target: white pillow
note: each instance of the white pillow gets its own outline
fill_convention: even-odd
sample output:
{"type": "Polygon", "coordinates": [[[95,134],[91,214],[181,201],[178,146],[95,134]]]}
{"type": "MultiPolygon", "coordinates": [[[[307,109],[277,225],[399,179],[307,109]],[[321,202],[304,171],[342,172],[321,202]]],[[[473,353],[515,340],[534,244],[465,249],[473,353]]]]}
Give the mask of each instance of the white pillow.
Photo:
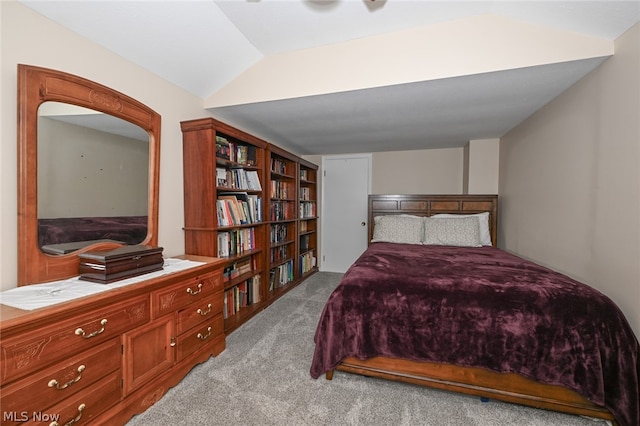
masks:
{"type": "Polygon", "coordinates": [[[404,215],[387,215],[385,216],[376,216],[374,219],[374,232],[371,242],[387,242],[411,244],[421,244],[423,233],[423,217],[404,215]]]}
{"type": "Polygon", "coordinates": [[[478,219],[474,217],[462,218],[444,218],[424,217],[424,233],[423,244],[428,245],[442,245],[453,246],[476,247],[482,247],[478,222],[478,219]]]}
{"type": "Polygon", "coordinates": [[[435,218],[458,218],[477,217],[479,221],[480,238],[483,246],[492,246],[491,234],[489,228],[489,212],[484,212],[482,213],[465,215],[463,214],[437,214],[430,217],[435,218]]]}

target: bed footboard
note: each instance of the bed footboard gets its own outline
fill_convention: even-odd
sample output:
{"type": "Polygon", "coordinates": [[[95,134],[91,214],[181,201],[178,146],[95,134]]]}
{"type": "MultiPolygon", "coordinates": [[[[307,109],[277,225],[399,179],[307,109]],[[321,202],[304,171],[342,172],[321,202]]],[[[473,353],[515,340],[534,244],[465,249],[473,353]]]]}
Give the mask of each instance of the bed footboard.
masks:
{"type": "MultiPolygon", "coordinates": [[[[350,357],[345,359],[335,370],[372,377],[390,380],[483,397],[502,401],[577,415],[583,415],[608,420],[617,425],[613,416],[606,408],[597,406],[573,391],[560,386],[543,384],[512,373],[507,374],[492,372],[481,368],[463,367],[446,364],[413,361],[381,357],[362,360],[350,357]]],[[[334,370],[326,371],[326,379],[332,381],[334,370]]]]}

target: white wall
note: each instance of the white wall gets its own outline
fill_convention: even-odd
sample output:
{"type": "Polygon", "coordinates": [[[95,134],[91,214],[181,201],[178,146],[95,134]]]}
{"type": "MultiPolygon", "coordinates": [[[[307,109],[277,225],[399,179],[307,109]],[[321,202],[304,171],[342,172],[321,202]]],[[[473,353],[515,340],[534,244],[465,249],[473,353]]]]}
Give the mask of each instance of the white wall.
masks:
{"type": "Polygon", "coordinates": [[[463,186],[463,148],[441,149],[385,152],[372,153],[372,194],[461,194],[463,186]]]}
{"type": "Polygon", "coordinates": [[[168,256],[184,253],[183,221],[182,158],[182,138],[179,121],[210,115],[203,109],[203,101],[142,68],[135,65],[45,18],[19,3],[12,1],[0,1],[0,37],[2,61],[0,65],[1,108],[0,121],[0,186],[2,193],[0,209],[0,290],[15,287],[17,276],[17,124],[17,64],[21,63],[55,69],[78,75],[105,85],[128,95],[146,104],[162,115],[159,214],[159,242],[168,256]]]}
{"type": "Polygon", "coordinates": [[[500,162],[500,245],[506,249],[570,275],[598,289],[615,301],[625,314],[636,334],[640,335],[640,118],[640,24],[635,26],[615,42],[615,55],[587,76],[501,139],[500,162]]]}

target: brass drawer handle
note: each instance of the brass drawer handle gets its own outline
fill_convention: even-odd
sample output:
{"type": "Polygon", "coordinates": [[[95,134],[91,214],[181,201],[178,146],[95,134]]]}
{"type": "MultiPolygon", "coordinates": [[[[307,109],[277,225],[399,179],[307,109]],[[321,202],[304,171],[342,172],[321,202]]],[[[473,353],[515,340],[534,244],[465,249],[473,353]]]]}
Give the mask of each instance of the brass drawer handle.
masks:
{"type": "Polygon", "coordinates": [[[207,315],[211,312],[212,308],[212,304],[208,304],[207,306],[207,310],[205,311],[201,310],[203,309],[198,308],[196,312],[200,315],[202,316],[206,316],[207,315]]]}
{"type": "Polygon", "coordinates": [[[187,293],[189,293],[191,295],[195,295],[199,294],[202,290],[203,284],[201,281],[198,285],[198,290],[195,291],[190,288],[192,287],[187,288],[187,293]]]}
{"type": "Polygon", "coordinates": [[[48,387],[54,387],[59,390],[62,390],[75,383],[79,381],[82,377],[82,372],[86,369],[85,365],[80,365],[77,370],[78,374],[76,378],[71,380],[63,385],[61,386],[57,380],[53,379],[48,382],[48,387]]]}
{"type": "MultiPolygon", "coordinates": [[[[64,426],[70,426],[76,423],[81,419],[82,415],[83,412],[86,407],[87,406],[83,403],[78,406],[78,415],[65,424],[64,426]]],[[[49,426],[60,426],[60,424],[56,421],[52,422],[51,422],[49,426]]]]}
{"type": "Polygon", "coordinates": [[[93,337],[102,333],[105,331],[105,326],[107,323],[107,319],[102,319],[100,323],[102,327],[101,329],[93,332],[89,334],[86,334],[84,330],[81,328],[79,328],[75,330],[75,334],[83,337],[86,339],[93,337]]]}
{"type": "Polygon", "coordinates": [[[198,333],[197,336],[197,338],[201,340],[205,340],[211,336],[211,333],[212,327],[208,327],[207,330],[207,334],[205,335],[201,334],[203,333],[198,333]]]}

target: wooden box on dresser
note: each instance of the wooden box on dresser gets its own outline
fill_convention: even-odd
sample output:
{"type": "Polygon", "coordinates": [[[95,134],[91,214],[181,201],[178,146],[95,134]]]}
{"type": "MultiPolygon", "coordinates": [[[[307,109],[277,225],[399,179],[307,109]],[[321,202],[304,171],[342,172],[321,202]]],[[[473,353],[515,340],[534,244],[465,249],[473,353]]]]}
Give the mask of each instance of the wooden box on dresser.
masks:
{"type": "Polygon", "coordinates": [[[304,218],[304,237],[300,235],[301,221],[299,212],[303,206],[315,205],[317,198],[316,176],[317,166],[279,147],[212,118],[182,121],[185,225],[185,252],[194,255],[217,256],[225,260],[225,282],[224,329],[227,334],[236,329],[298,284],[317,269],[315,262],[317,246],[317,215],[304,218]],[[223,209],[234,205],[240,207],[242,217],[242,206],[253,206],[260,211],[257,217],[237,221],[229,220],[223,209]],[[259,181],[251,185],[235,178],[247,175],[259,181]],[[302,191],[308,199],[300,202],[301,185],[307,189],[302,191]],[[308,179],[301,183],[300,174],[301,166],[308,179]],[[228,241],[220,236],[238,235],[228,241]],[[303,259],[308,267],[300,266],[303,259]],[[305,245],[301,252],[301,240],[305,245]],[[243,236],[249,235],[248,243],[243,236]]]}
{"type": "Polygon", "coordinates": [[[171,386],[175,385],[196,365],[223,351],[225,347],[222,312],[222,260],[195,256],[181,256],[198,264],[189,268],[148,279],[143,276],[135,283],[77,299],[29,311],[0,305],[1,388],[2,424],[123,424],[133,415],[142,412],[161,398],[171,386]]]}

